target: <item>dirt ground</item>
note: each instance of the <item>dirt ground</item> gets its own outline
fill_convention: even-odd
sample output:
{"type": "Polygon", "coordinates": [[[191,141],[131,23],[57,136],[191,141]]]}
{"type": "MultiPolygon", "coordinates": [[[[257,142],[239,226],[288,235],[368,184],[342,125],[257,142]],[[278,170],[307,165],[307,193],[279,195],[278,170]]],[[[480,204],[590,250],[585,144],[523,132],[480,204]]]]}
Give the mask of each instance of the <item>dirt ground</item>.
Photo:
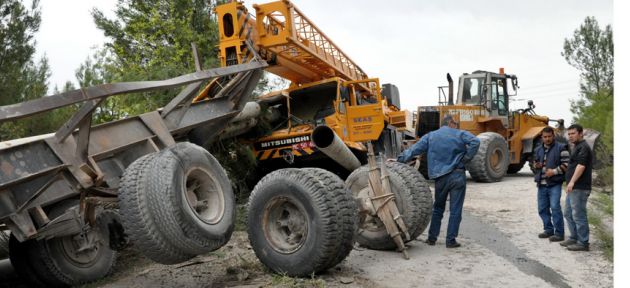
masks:
{"type": "MultiPolygon", "coordinates": [[[[442,230],[436,246],[429,246],[421,241],[426,239],[426,232],[409,244],[410,260],[403,260],[401,254],[389,251],[375,251],[356,247],[344,262],[324,274],[315,276],[309,279],[296,279],[270,273],[257,259],[248,243],[246,232],[236,232],[228,245],[214,252],[200,256],[181,264],[169,266],[153,263],[132,249],[120,253],[113,275],[84,287],[271,287],[275,286],[298,287],[498,287],[613,287],[613,264],[605,259],[600,242],[591,231],[591,252],[571,252],[555,243],[536,237],[543,230],[536,206],[536,189],[530,174],[522,172],[514,176],[507,177],[500,183],[481,184],[469,180],[460,234],[458,240],[463,246],[456,249],[446,249],[444,239],[448,216],[443,221],[442,230]]],[[[0,278],[6,285],[10,277],[0,271],[0,278]]],[[[20,285],[19,280],[13,279],[11,286],[20,285]]]]}

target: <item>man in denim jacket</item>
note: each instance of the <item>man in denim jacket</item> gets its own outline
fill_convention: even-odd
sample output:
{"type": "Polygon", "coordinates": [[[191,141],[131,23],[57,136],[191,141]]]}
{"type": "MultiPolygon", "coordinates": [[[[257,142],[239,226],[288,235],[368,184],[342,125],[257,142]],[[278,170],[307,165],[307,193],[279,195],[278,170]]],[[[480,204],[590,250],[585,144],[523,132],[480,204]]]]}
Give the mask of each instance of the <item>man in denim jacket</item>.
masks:
{"type": "Polygon", "coordinates": [[[466,188],[465,164],[473,158],[479,148],[480,140],[469,132],[457,129],[458,125],[451,115],[446,115],[442,121],[442,127],[425,135],[411,147],[403,152],[398,158],[398,162],[406,163],[414,157],[427,152],[429,178],[435,180],[435,199],[427,244],[434,245],[439,233],[447,198],[450,193],[450,214],[447,231],[446,242],[446,248],[453,248],[461,246],[456,240],[458,234],[466,188]]]}
{"type": "Polygon", "coordinates": [[[544,231],[537,236],[540,238],[548,238],[552,242],[564,241],[564,224],[563,215],[560,203],[562,185],[564,181],[564,174],[567,169],[569,158],[569,152],[566,145],[555,141],[554,132],[553,128],[548,126],[542,129],[542,139],[543,143],[535,148],[534,155],[535,181],[538,188],[537,200],[538,204],[538,213],[542,220],[544,231]]]}

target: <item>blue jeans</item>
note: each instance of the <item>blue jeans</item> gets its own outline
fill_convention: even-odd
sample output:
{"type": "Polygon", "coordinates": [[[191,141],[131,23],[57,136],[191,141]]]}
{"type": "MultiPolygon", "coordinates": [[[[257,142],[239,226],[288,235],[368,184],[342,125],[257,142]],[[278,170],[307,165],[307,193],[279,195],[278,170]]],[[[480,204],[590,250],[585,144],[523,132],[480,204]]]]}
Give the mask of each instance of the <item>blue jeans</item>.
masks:
{"type": "Polygon", "coordinates": [[[568,229],[570,233],[570,239],[575,240],[580,244],[585,245],[589,245],[589,230],[586,204],[591,191],[590,190],[574,189],[573,191],[567,194],[565,206],[565,212],[564,214],[567,221],[568,229]]]}
{"type": "Polygon", "coordinates": [[[466,186],[466,178],[464,169],[457,169],[450,173],[440,177],[435,180],[435,201],[433,207],[433,212],[430,226],[428,234],[428,239],[432,241],[436,241],[440,231],[441,222],[445,209],[447,197],[450,193],[450,215],[447,230],[446,243],[449,244],[455,243],[458,235],[459,226],[462,218],[462,210],[465,196],[466,186]]]}
{"type": "Polygon", "coordinates": [[[542,185],[538,187],[538,213],[542,220],[544,231],[548,234],[564,237],[564,222],[563,215],[560,203],[562,183],[552,186],[544,186],[542,185]]]}

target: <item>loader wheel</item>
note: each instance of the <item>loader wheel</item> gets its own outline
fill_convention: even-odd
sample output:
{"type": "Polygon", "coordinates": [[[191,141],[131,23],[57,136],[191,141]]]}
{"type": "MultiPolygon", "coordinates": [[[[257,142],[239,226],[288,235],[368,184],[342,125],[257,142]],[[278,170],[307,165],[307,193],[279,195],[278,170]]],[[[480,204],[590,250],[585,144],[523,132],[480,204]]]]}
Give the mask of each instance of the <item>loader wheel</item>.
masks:
{"type": "MultiPolygon", "coordinates": [[[[97,227],[89,227],[85,233],[70,236],[66,236],[39,241],[35,240],[29,240],[19,244],[15,239],[13,245],[17,255],[12,256],[12,263],[23,277],[34,277],[30,280],[34,284],[41,282],[45,283],[47,287],[61,287],[72,286],[91,282],[104,277],[112,271],[117,253],[110,249],[103,239],[102,231],[97,227]],[[25,259],[28,263],[22,263],[25,259]]],[[[74,206],[78,206],[78,200],[68,200],[55,206],[48,214],[51,219],[60,216],[68,209],[74,206]]]]}
{"type": "Polygon", "coordinates": [[[310,169],[298,169],[291,168],[274,171],[262,178],[254,188],[249,198],[247,230],[251,246],[262,263],[275,272],[293,276],[304,277],[324,271],[343,259],[348,252],[351,240],[348,236],[350,230],[354,230],[355,221],[349,210],[353,209],[348,197],[339,196],[348,193],[338,180],[328,173],[316,172],[310,169]]]}
{"type": "MultiPolygon", "coordinates": [[[[420,185],[411,183],[419,179],[419,174],[415,173],[415,177],[412,177],[410,171],[404,170],[399,163],[386,163],[390,173],[390,181],[392,192],[395,196],[395,202],[412,239],[404,239],[406,243],[412,240],[419,235],[426,226],[422,227],[426,221],[427,215],[425,211],[428,203],[432,203],[428,201],[424,193],[428,192],[430,198],[430,190],[422,188],[419,193],[414,190],[419,188],[420,185]]],[[[359,228],[357,232],[356,239],[359,244],[370,249],[381,250],[389,250],[397,248],[395,243],[388,233],[382,221],[375,215],[371,215],[366,211],[362,211],[359,216],[359,228]]],[[[346,186],[353,194],[357,202],[362,203],[369,201],[370,191],[368,176],[370,171],[366,165],[355,170],[346,180],[346,186]]],[[[432,211],[429,207],[427,211],[432,211]]]]}
{"type": "Polygon", "coordinates": [[[477,153],[470,162],[465,165],[474,180],[478,182],[496,182],[500,181],[507,171],[509,162],[509,151],[507,141],[499,134],[492,132],[484,132],[477,136],[481,142],[477,153]]]}

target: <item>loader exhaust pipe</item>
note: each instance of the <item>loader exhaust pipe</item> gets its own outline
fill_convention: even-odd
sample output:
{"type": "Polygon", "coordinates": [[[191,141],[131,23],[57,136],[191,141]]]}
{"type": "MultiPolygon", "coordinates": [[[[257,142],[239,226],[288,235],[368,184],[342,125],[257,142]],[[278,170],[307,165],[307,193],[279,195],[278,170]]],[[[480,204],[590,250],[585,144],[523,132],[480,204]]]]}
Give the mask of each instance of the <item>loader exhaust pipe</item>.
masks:
{"type": "Polygon", "coordinates": [[[450,73],[447,73],[448,89],[448,105],[454,105],[453,96],[453,81],[450,75],[450,73]]]}
{"type": "Polygon", "coordinates": [[[321,125],[315,128],[311,135],[312,141],[319,150],[345,168],[350,171],[352,171],[360,167],[361,163],[358,159],[336,134],[330,127],[321,125]]]}

